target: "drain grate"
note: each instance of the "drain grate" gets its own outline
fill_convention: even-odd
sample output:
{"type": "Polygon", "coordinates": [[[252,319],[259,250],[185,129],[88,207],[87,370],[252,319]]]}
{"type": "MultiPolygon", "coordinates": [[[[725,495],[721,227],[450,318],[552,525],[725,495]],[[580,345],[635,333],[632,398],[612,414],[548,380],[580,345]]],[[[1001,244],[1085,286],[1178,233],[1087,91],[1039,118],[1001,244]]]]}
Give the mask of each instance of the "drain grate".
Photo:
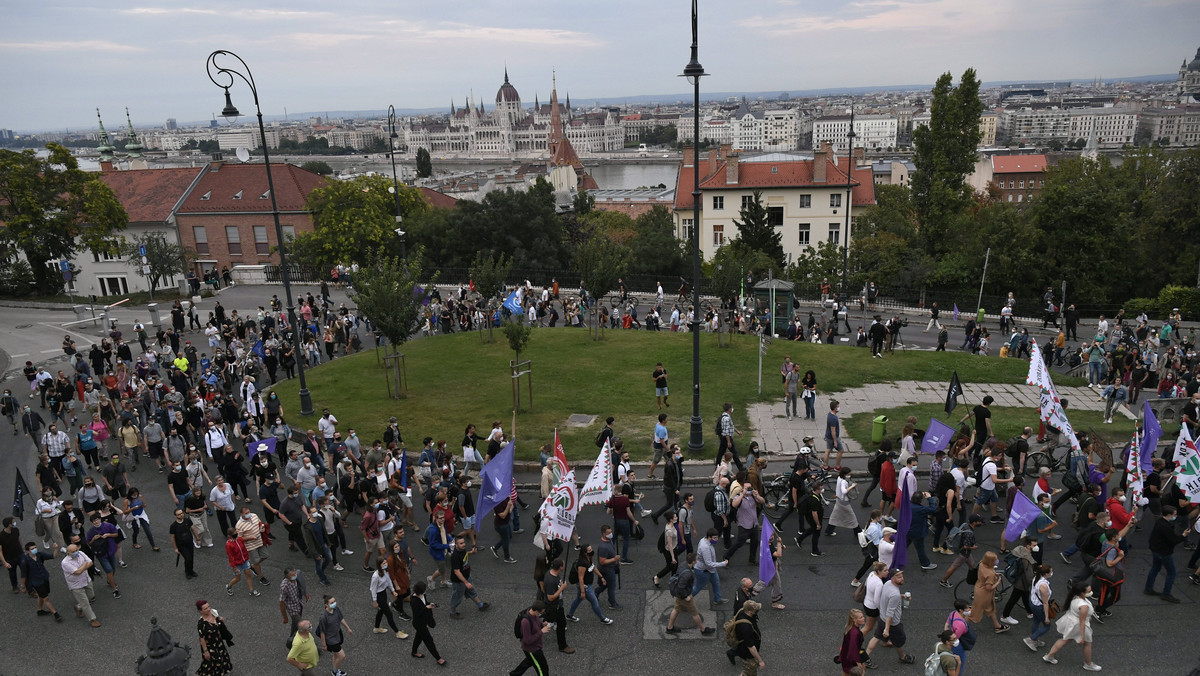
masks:
{"type": "Polygon", "coordinates": [[[23,325],[18,325],[13,328],[17,329],[21,329],[30,328],[34,325],[32,324],[21,324],[23,325]]]}

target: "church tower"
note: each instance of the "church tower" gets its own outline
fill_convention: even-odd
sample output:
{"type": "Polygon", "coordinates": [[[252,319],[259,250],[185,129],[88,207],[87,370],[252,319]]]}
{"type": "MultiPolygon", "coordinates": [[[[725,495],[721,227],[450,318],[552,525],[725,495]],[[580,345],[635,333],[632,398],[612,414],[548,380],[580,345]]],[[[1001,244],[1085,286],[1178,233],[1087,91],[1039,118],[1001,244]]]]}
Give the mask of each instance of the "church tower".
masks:
{"type": "Polygon", "coordinates": [[[99,144],[97,147],[100,157],[100,162],[112,162],[114,155],[115,148],[110,142],[109,137],[101,119],[99,108],[96,109],[99,125],[99,144]]]}
{"type": "Polygon", "coordinates": [[[132,125],[128,108],[126,106],[126,111],[128,131],[127,142],[125,148],[129,162],[129,169],[148,169],[148,164],[142,154],[143,146],[139,141],[132,125]]]}

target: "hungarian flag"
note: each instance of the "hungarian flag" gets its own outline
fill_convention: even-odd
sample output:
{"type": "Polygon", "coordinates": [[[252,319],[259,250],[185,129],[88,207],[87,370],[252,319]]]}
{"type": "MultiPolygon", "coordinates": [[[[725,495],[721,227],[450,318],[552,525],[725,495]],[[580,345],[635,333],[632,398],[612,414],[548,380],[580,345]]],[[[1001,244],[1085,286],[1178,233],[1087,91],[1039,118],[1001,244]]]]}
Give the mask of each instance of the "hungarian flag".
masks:
{"type": "Polygon", "coordinates": [[[553,451],[553,455],[550,461],[552,464],[552,470],[556,479],[556,483],[561,482],[563,477],[567,474],[568,468],[566,456],[558,434],[555,428],[554,434],[553,451]]]}
{"type": "Polygon", "coordinates": [[[946,398],[945,406],[945,410],[948,416],[952,414],[957,405],[957,399],[964,394],[957,372],[955,371],[950,382],[946,398]]]}

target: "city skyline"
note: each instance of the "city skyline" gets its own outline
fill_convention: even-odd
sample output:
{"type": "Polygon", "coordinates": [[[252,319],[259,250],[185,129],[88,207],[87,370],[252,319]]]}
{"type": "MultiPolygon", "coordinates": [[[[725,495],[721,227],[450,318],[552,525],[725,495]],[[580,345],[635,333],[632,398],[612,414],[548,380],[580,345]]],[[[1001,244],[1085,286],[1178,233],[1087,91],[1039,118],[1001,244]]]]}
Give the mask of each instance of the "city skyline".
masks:
{"type": "MultiPolygon", "coordinates": [[[[677,76],[688,57],[690,2],[640,3],[624,0],[578,6],[539,0],[483,0],[467,6],[408,3],[387,6],[362,0],[341,3],[336,13],[313,1],[263,2],[251,9],[225,0],[190,7],[120,0],[98,9],[57,0],[9,6],[0,33],[0,50],[10,65],[0,80],[8,94],[0,105],[0,126],[22,131],[93,127],[96,105],[112,117],[128,105],[138,126],[157,126],[167,119],[200,120],[219,110],[223,101],[204,73],[204,59],[215,48],[239,53],[253,69],[265,115],[331,110],[381,110],[388,102],[405,109],[446,108],[471,93],[490,110],[506,66],[524,101],[549,100],[551,71],[557,71],[561,97],[569,91],[577,104],[590,105],[593,100],[684,92],[688,86],[677,76]]],[[[1171,73],[1200,46],[1191,28],[1200,23],[1200,4],[1178,0],[1135,3],[1118,0],[1000,0],[965,5],[955,0],[870,0],[860,1],[765,0],[755,4],[700,2],[700,60],[711,75],[701,86],[708,91],[787,91],[932,83],[940,73],[974,67],[983,81],[1112,78],[1171,73]]],[[[235,85],[232,95],[245,113],[252,108],[249,90],[235,85]]]]}

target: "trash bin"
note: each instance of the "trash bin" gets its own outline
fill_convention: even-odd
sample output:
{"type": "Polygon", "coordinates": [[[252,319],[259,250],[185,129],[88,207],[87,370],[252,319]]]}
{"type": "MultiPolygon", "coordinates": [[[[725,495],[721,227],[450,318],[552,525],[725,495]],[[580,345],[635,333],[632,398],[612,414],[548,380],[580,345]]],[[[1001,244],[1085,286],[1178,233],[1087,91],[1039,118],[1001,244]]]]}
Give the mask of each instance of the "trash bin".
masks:
{"type": "Polygon", "coordinates": [[[73,310],[76,317],[76,320],[81,321],[86,318],[87,310],[87,306],[81,305],[74,305],[73,310]]]}
{"type": "Polygon", "coordinates": [[[871,439],[873,443],[880,443],[885,438],[886,432],[886,425],[888,421],[887,416],[880,415],[874,418],[873,421],[872,434],[871,439]]]}
{"type": "Polygon", "coordinates": [[[149,303],[147,307],[149,314],[149,322],[151,325],[156,327],[161,326],[161,321],[156,303],[149,303]]]}

